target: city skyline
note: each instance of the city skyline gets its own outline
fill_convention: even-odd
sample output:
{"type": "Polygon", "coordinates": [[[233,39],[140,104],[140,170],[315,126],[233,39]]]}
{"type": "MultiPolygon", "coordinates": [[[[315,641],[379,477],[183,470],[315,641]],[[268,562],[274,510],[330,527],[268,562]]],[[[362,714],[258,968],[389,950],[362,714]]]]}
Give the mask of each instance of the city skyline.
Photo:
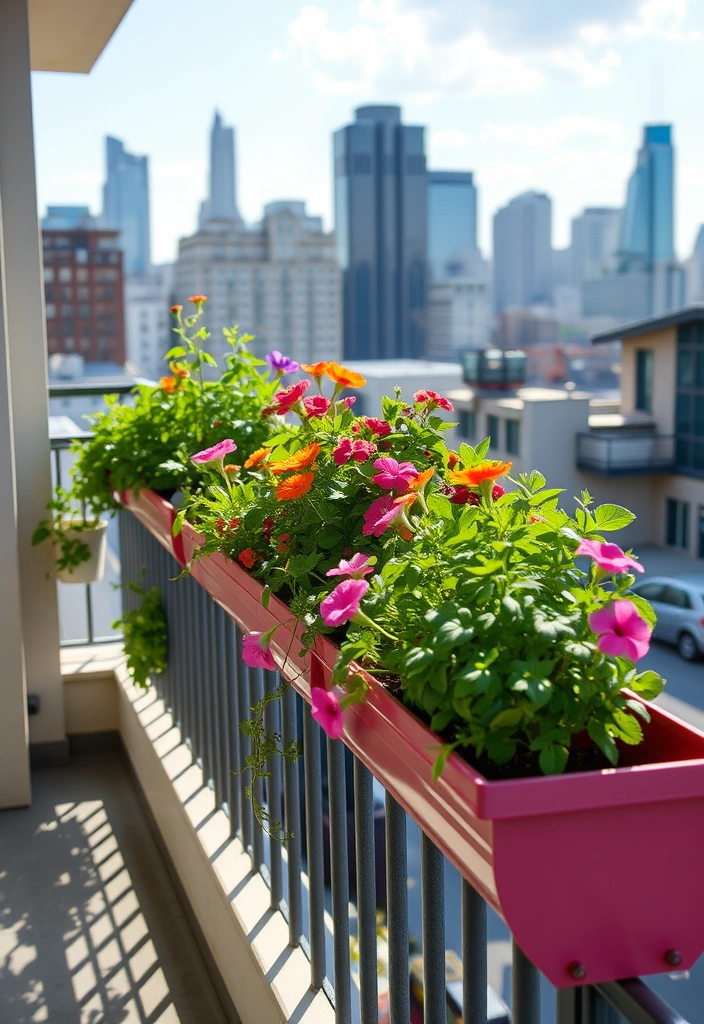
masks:
{"type": "Polygon", "coordinates": [[[205,192],[208,130],[215,106],[238,131],[240,208],[247,221],[255,220],[267,200],[289,196],[302,199],[332,225],[330,133],[348,118],[350,107],[376,101],[399,102],[409,123],[427,124],[429,166],[473,171],[481,194],[479,243],[488,252],[492,213],[514,195],[532,189],[549,192],[554,201],[557,248],[567,244],[570,220],[585,206],[622,206],[642,123],[662,120],[675,125],[678,153],[677,253],[688,256],[704,213],[704,145],[691,96],[703,47],[704,14],[668,2],[601,5],[581,17],[571,9],[556,16],[548,43],[536,38],[547,22],[546,3],[536,4],[524,39],[508,38],[478,7],[473,30],[461,7],[455,7],[458,40],[451,42],[447,25],[432,27],[420,1],[327,5],[329,10],[278,0],[268,10],[241,17],[223,0],[175,0],[166,23],[155,0],[146,0],[131,10],[100,63],[88,78],[34,75],[40,204],[89,202],[95,208],[101,182],[100,139],[106,132],[128,140],[131,150],[151,155],[155,262],[174,258],[177,238],[194,230],[198,205],[205,192]],[[194,16],[208,45],[209,72],[204,81],[181,81],[166,61],[154,61],[154,52],[166,53],[192,35],[194,16]],[[228,37],[238,37],[239,72],[254,99],[241,102],[231,83],[228,37]],[[115,91],[116,70],[127,52],[136,71],[129,84],[115,91]],[[369,64],[360,63],[360,33],[368,40],[369,64]],[[67,120],[66,111],[81,108],[79,131],[67,120]],[[651,99],[653,79],[660,78],[662,98],[651,99]],[[666,76],[664,69],[671,59],[679,74],[666,76]],[[415,25],[418,52],[414,56],[410,36],[415,25]],[[408,30],[394,36],[393,26],[408,30]]]}

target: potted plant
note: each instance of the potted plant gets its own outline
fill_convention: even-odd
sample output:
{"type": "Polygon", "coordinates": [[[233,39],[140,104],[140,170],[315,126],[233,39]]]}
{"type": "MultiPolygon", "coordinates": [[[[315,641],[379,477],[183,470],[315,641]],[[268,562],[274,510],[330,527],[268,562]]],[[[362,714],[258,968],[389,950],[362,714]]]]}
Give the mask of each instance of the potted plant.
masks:
{"type": "Polygon", "coordinates": [[[85,584],[97,582],[103,578],[104,572],[107,532],[107,522],[92,514],[78,514],[72,496],[62,488],[57,488],[54,499],[47,504],[46,509],[52,513],[50,517],[40,522],[32,537],[32,544],[37,545],[48,539],[57,550],[56,561],[56,575],[59,582],[85,584]]]}

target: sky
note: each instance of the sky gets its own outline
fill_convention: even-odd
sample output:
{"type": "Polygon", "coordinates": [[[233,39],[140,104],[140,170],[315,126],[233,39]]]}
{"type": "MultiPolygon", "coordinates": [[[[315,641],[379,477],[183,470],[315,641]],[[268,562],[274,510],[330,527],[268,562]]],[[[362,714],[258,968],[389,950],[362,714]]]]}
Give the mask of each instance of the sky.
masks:
{"type": "Polygon", "coordinates": [[[559,248],[569,243],[570,219],[588,205],[621,205],[645,122],[672,123],[676,150],[676,249],[681,259],[690,255],[699,224],[704,221],[704,135],[701,118],[704,65],[704,2],[693,0],[343,0],[303,3],[299,0],[167,0],[136,0],[89,76],[34,73],[33,85],[39,204],[85,204],[100,212],[106,133],[122,139],[130,152],[150,157],[152,256],[155,263],[175,259],[178,238],[193,232],[206,185],[208,135],[216,106],[237,130],[237,200],[245,220],[257,221],[266,201],[300,198],[332,228],[331,132],[353,119],[353,108],[372,102],[401,104],[405,123],[425,125],[429,168],[473,170],[479,190],[479,245],[490,254],[492,213],[513,196],[530,188],[548,192],[553,200],[553,244],[559,248]]]}

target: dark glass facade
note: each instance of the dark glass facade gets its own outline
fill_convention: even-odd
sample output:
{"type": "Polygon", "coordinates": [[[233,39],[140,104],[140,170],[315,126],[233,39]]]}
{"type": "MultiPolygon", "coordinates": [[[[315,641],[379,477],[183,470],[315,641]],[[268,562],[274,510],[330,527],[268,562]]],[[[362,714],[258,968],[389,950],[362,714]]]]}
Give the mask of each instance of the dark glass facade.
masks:
{"type": "Polygon", "coordinates": [[[704,321],[682,325],[678,328],[677,375],[677,388],[675,422],[677,471],[704,478],[704,321]]]}
{"type": "Polygon", "coordinates": [[[673,238],[674,204],[673,171],[674,159],[670,125],[650,125],[645,127],[643,142],[638,154],[636,169],[629,180],[626,202],[622,218],[619,251],[620,256],[628,262],[636,262],[648,268],[657,263],[668,263],[675,259],[673,238]]]}
{"type": "Polygon", "coordinates": [[[428,253],[429,271],[431,279],[438,281],[462,275],[477,250],[477,193],[471,172],[432,171],[428,175],[428,253]]]}
{"type": "Polygon", "coordinates": [[[339,262],[343,273],[343,351],[345,359],[421,358],[425,355],[427,252],[427,176],[423,127],[402,125],[399,106],[373,106],[356,109],[356,122],[337,131],[334,136],[335,220],[339,262]]]}

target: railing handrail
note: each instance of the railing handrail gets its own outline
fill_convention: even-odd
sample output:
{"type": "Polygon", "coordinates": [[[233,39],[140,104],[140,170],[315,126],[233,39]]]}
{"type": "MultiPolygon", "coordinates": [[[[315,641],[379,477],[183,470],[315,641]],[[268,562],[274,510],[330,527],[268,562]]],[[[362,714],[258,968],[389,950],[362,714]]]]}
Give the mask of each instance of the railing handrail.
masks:
{"type": "Polygon", "coordinates": [[[129,382],[113,383],[80,384],[75,381],[68,381],[64,383],[52,381],[48,386],[48,393],[50,398],[86,397],[108,395],[113,394],[122,395],[131,394],[138,385],[151,385],[155,383],[145,378],[135,378],[129,382]]]}

